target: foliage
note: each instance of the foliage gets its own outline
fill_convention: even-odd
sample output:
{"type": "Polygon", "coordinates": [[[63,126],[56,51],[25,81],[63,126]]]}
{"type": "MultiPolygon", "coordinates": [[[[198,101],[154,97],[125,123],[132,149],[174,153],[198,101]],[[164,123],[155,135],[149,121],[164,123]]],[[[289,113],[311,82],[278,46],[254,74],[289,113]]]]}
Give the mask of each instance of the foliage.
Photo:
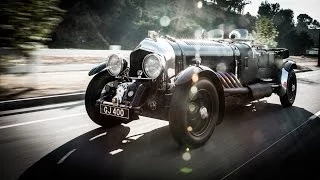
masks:
{"type": "Polygon", "coordinates": [[[26,56],[32,50],[40,43],[43,43],[50,40],[50,36],[57,25],[60,21],[61,15],[65,12],[58,7],[59,0],[48,0],[44,1],[40,0],[30,0],[26,1],[20,0],[10,0],[12,1],[2,2],[1,5],[1,18],[0,22],[1,26],[0,32],[1,44],[2,47],[7,47],[12,48],[24,53],[26,56]]]}
{"type": "Polygon", "coordinates": [[[299,23],[305,25],[310,25],[313,21],[313,17],[312,19],[309,15],[305,14],[301,14],[297,16],[298,24],[299,26],[299,23]]]}
{"type": "Polygon", "coordinates": [[[313,22],[313,17],[312,19],[309,15],[305,14],[299,14],[297,17],[298,22],[297,25],[297,29],[298,27],[300,31],[302,31],[308,29],[308,26],[312,24],[313,22]]]}
{"type": "Polygon", "coordinates": [[[75,4],[65,0],[62,3],[62,7],[69,10],[65,17],[63,22],[59,26],[53,36],[53,41],[49,43],[49,47],[56,48],[74,48],[97,49],[104,49],[108,48],[110,44],[117,44],[121,45],[123,49],[133,49],[147,34],[148,30],[154,30],[159,31],[162,35],[167,34],[179,38],[193,38],[196,31],[200,29],[204,29],[208,31],[218,28],[222,29],[227,33],[236,28],[245,28],[250,31],[253,29],[256,18],[247,13],[244,17],[239,12],[248,1],[229,1],[235,4],[229,4],[232,8],[224,10],[219,4],[207,5],[205,2],[200,10],[197,6],[198,0],[159,0],[155,1],[143,0],[84,0],[80,0],[75,4]],[[164,19],[167,23],[161,24],[164,19]]]}
{"type": "Polygon", "coordinates": [[[316,27],[320,28],[320,23],[316,20],[314,19],[312,23],[312,25],[316,26],[316,27]]]}
{"type": "Polygon", "coordinates": [[[296,31],[294,24],[294,14],[292,10],[290,9],[282,9],[274,16],[273,21],[276,27],[279,32],[279,36],[278,36],[277,40],[279,47],[289,47],[295,42],[292,42],[292,39],[296,39],[291,35],[295,35],[297,33],[293,33],[296,31]]]}
{"type": "Polygon", "coordinates": [[[297,26],[295,26],[294,15],[293,11],[290,9],[281,9],[278,3],[271,4],[266,1],[261,3],[259,8],[258,15],[260,17],[266,17],[270,19],[274,24],[276,28],[279,33],[275,41],[278,42],[278,47],[288,48],[291,54],[300,55],[305,53],[305,50],[311,47],[314,45],[313,40],[318,40],[319,36],[314,35],[314,33],[307,28],[311,25],[317,24],[317,21],[313,21],[313,20],[309,15],[305,14],[300,14],[297,18],[298,21],[297,26]]]}
{"type": "Polygon", "coordinates": [[[245,6],[246,5],[251,3],[250,1],[246,0],[216,0],[217,5],[223,8],[226,8],[230,13],[230,11],[238,13],[242,13],[245,6]]]}
{"type": "Polygon", "coordinates": [[[297,36],[296,47],[295,52],[298,54],[305,54],[305,50],[311,48],[314,44],[308,32],[307,31],[303,31],[297,36]]]}
{"type": "Polygon", "coordinates": [[[273,3],[275,4],[269,3],[266,1],[265,1],[261,3],[259,7],[258,14],[258,15],[267,17],[271,19],[280,11],[280,4],[278,3],[273,3]]]}
{"type": "Polygon", "coordinates": [[[269,47],[275,47],[277,46],[277,42],[275,40],[278,35],[278,32],[275,27],[272,21],[268,18],[264,16],[261,16],[257,21],[256,23],[255,30],[253,34],[253,36],[256,42],[259,44],[267,45],[269,47]]]}

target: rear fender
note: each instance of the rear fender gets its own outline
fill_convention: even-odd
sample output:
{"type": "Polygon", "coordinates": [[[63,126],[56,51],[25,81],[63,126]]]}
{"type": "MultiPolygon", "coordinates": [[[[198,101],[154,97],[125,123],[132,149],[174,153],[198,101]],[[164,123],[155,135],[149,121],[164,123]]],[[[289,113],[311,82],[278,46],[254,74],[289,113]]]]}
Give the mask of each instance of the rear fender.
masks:
{"type": "Polygon", "coordinates": [[[280,78],[280,88],[278,92],[279,97],[280,96],[284,96],[286,94],[287,88],[288,77],[290,70],[295,69],[297,69],[297,67],[296,63],[290,60],[287,60],[283,65],[282,69],[281,67],[280,78]]]}
{"type": "Polygon", "coordinates": [[[289,72],[291,69],[297,69],[297,66],[295,62],[291,60],[288,60],[283,64],[283,68],[287,71],[289,72]]]}
{"type": "Polygon", "coordinates": [[[199,77],[197,78],[204,77],[210,79],[210,80],[216,88],[218,92],[219,100],[219,108],[220,110],[217,124],[220,124],[222,121],[224,116],[225,106],[225,100],[223,87],[218,77],[214,71],[209,68],[205,66],[198,66],[200,67],[195,66],[191,66],[180,72],[175,79],[175,86],[178,86],[188,84],[192,84],[193,82],[193,77],[199,77]]]}

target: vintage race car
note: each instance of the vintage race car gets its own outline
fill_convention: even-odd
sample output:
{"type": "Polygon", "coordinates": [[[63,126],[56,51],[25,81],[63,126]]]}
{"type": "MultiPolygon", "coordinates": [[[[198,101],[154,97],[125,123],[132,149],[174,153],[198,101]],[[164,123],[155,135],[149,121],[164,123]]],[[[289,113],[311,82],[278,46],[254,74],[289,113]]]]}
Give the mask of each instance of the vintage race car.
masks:
{"type": "Polygon", "coordinates": [[[120,124],[139,119],[139,115],[161,119],[168,120],[171,133],[176,142],[181,145],[195,148],[204,144],[211,136],[215,128],[223,120],[226,104],[231,102],[246,103],[269,96],[273,93],[277,94],[283,107],[290,107],[294,102],[297,90],[297,82],[294,70],[297,66],[294,62],[288,59],[289,53],[287,49],[265,49],[252,45],[250,41],[242,38],[240,34],[236,29],[229,39],[176,39],[168,36],[158,37],[154,32],[150,32],[150,37],[143,40],[131,53],[128,59],[119,54],[112,54],[103,62],[89,72],[90,76],[94,75],[86,90],[85,99],[86,110],[90,118],[96,123],[106,128],[110,128],[120,124]]]}

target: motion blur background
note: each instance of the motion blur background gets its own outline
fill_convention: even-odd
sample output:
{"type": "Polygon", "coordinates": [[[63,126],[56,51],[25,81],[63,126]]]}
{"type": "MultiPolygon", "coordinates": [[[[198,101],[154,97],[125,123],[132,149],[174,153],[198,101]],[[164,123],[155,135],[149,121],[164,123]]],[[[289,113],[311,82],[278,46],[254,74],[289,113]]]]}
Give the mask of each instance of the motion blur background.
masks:
{"type": "Polygon", "coordinates": [[[318,0],[273,0],[267,1],[255,0],[73,0],[0,0],[0,179],[49,179],[55,177],[55,179],[79,179],[84,174],[91,178],[102,175],[102,179],[144,179],[166,179],[171,176],[180,179],[241,179],[289,179],[287,175],[304,179],[319,179],[318,166],[313,166],[320,161],[319,150],[320,138],[320,97],[319,93],[320,79],[319,40],[320,25],[319,20],[318,0]],[[200,38],[204,29],[208,34],[217,28],[224,31],[224,39],[234,29],[246,28],[250,33],[249,38],[254,39],[255,43],[272,47],[289,48],[290,58],[297,63],[298,94],[294,106],[290,108],[281,108],[277,95],[272,97],[226,112],[224,122],[217,128],[213,137],[205,146],[196,150],[178,150],[170,134],[168,122],[143,117],[138,121],[108,131],[94,124],[86,114],[83,99],[85,89],[92,77],[88,77],[89,70],[106,59],[110,53],[119,52],[126,57],[147,35],[149,30],[157,31],[161,36],[166,34],[178,38],[200,38]],[[114,174],[117,178],[109,177],[114,174]]]}
{"type": "Polygon", "coordinates": [[[290,55],[298,57],[298,60],[316,63],[316,58],[304,58],[308,55],[318,55],[320,25],[318,20],[319,14],[314,14],[318,11],[307,11],[309,7],[317,8],[316,1],[310,0],[304,2],[298,1],[290,1],[290,7],[300,7],[297,11],[302,14],[295,13],[295,9],[289,9],[287,0],[282,0],[277,2],[240,0],[161,0],[154,1],[148,0],[80,0],[76,1],[58,0],[6,0],[1,2],[0,35],[0,56],[1,60],[0,67],[1,72],[0,95],[2,100],[28,96],[46,95],[43,89],[52,89],[49,94],[70,91],[84,91],[87,81],[83,72],[83,78],[80,72],[76,75],[74,71],[87,71],[97,63],[102,61],[109,53],[108,49],[132,50],[147,34],[148,30],[156,30],[162,35],[166,34],[179,38],[195,38],[203,29],[209,32],[214,29],[222,29],[225,33],[224,38],[228,37],[228,33],[237,28],[244,28],[249,30],[250,36],[256,43],[265,44],[271,47],[289,48],[290,55]],[[58,77],[61,83],[63,79],[67,82],[58,85],[53,77],[58,77]],[[70,86],[72,90],[64,90],[66,83],[70,86]],[[51,72],[65,72],[65,74],[47,74],[51,72]],[[66,81],[69,76],[78,81],[66,81]],[[39,75],[29,76],[36,73],[48,73],[39,75]],[[36,89],[38,93],[32,94],[36,89]]]}

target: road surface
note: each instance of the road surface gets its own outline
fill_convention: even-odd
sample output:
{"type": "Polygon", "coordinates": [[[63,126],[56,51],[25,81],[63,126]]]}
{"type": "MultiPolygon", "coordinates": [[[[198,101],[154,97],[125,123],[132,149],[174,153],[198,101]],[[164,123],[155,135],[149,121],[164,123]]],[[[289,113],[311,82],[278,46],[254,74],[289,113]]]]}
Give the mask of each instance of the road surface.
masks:
{"type": "Polygon", "coordinates": [[[298,94],[293,107],[285,109],[281,107],[278,97],[275,95],[250,105],[226,111],[224,122],[217,127],[211,139],[202,147],[195,150],[179,148],[172,139],[168,126],[168,122],[143,117],[138,121],[116,127],[107,132],[90,121],[87,115],[82,101],[10,111],[0,112],[0,171],[1,179],[73,179],[272,179],[292,177],[306,179],[319,179],[320,175],[318,171],[320,160],[320,71],[298,73],[298,94]]]}

